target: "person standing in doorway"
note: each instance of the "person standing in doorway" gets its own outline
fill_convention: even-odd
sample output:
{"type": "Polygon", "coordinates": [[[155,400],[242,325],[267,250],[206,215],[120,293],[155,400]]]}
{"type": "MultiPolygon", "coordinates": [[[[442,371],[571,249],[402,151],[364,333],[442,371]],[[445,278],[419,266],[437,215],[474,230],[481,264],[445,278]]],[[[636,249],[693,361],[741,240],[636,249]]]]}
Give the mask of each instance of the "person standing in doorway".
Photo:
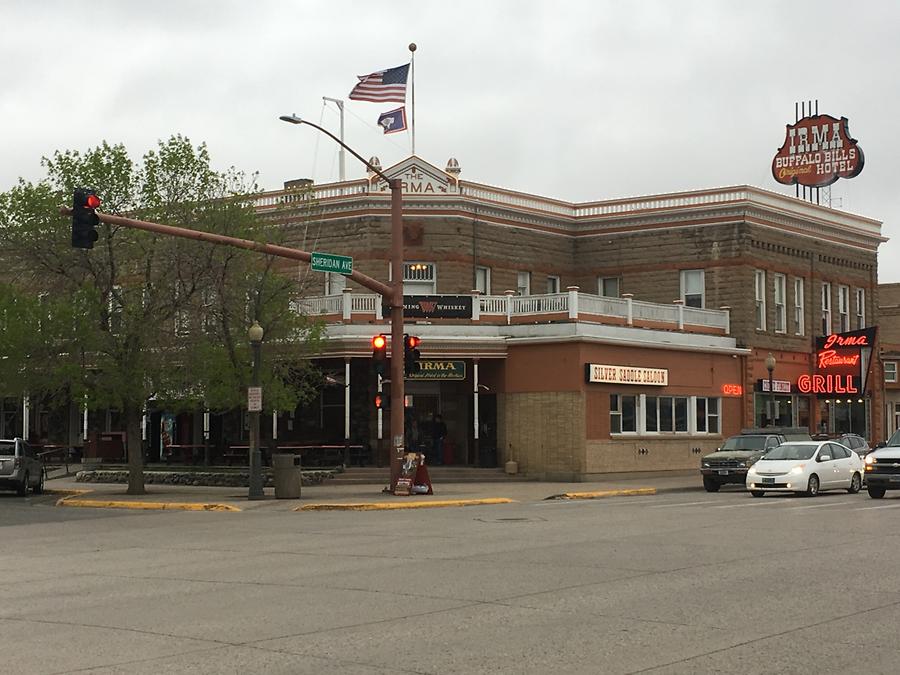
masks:
{"type": "Polygon", "coordinates": [[[443,464],[443,454],[444,440],[447,434],[447,428],[440,414],[434,414],[432,418],[432,441],[433,459],[432,463],[438,465],[443,464]]]}

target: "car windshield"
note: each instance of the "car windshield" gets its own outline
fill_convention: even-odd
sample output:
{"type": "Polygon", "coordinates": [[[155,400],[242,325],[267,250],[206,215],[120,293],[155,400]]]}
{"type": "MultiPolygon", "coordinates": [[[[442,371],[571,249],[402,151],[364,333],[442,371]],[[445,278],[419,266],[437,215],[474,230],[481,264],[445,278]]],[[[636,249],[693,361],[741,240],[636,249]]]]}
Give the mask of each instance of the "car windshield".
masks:
{"type": "Polygon", "coordinates": [[[814,445],[804,445],[787,443],[775,448],[765,455],[764,460],[807,460],[811,458],[815,452],[818,446],[814,445]]]}
{"type": "Polygon", "coordinates": [[[735,436],[727,439],[720,450],[760,450],[764,449],[766,441],[766,436],[735,436]]]}
{"type": "Polygon", "coordinates": [[[886,446],[900,446],[900,429],[896,430],[887,442],[886,446]]]}
{"type": "Polygon", "coordinates": [[[0,443],[0,456],[11,457],[15,456],[15,443],[0,443]]]}

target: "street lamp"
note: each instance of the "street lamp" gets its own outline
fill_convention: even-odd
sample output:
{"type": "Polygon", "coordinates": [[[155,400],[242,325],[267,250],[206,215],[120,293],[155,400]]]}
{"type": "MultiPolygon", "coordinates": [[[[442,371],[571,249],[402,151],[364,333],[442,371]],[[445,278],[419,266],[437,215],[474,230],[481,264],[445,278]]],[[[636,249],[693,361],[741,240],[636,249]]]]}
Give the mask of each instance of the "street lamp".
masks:
{"type": "Polygon", "coordinates": [[[770,413],[769,418],[770,426],[774,426],[775,408],[773,378],[773,374],[776,364],[776,359],[770,351],[765,361],[765,366],[768,372],[770,413]]]}
{"type": "Polygon", "coordinates": [[[403,279],[402,180],[390,178],[347,145],[340,139],[323,127],[292,114],[280,116],[279,120],[298,125],[303,124],[313,127],[331,138],[360,161],[371,171],[387,183],[391,192],[391,277],[390,294],[391,316],[391,360],[390,373],[391,391],[390,398],[392,447],[391,456],[391,490],[395,485],[400,472],[401,459],[404,452],[404,397],[403,320],[403,279]]]}
{"type": "MultiPolygon", "coordinates": [[[[254,405],[250,412],[249,475],[249,484],[248,499],[253,500],[264,499],[264,494],[261,467],[260,436],[260,412],[254,405]]],[[[255,390],[259,388],[261,352],[261,343],[265,332],[256,319],[253,324],[248,330],[248,338],[251,346],[253,359],[251,385],[255,390]]]]}

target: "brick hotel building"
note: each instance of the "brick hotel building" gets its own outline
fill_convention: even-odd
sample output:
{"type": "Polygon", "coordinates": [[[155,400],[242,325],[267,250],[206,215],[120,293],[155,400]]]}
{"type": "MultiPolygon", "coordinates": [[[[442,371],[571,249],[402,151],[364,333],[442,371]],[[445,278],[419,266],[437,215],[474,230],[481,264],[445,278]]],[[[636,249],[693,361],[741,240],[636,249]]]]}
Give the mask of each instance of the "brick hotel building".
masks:
{"type": "MultiPolygon", "coordinates": [[[[519,472],[547,479],[578,479],[605,472],[694,468],[699,457],[742,428],[777,423],[833,433],[855,431],[874,441],[884,436],[883,382],[878,361],[865,354],[854,394],[801,391],[797,383],[816,372],[816,337],[871,327],[877,304],[877,247],[884,240],[879,221],[746,185],[626,199],[571,203],[462,180],[459,164],[451,158],[444,171],[413,155],[384,172],[403,179],[404,281],[407,332],[421,336],[424,372],[407,383],[409,429],[428,454],[428,420],[438,411],[448,426],[448,462],[471,465],[517,462],[519,472]],[[457,313],[441,314],[441,300],[455,305],[457,313]],[[776,361],[772,373],[765,366],[770,352],[776,361]]],[[[389,417],[371,404],[379,385],[370,365],[372,335],[390,331],[381,299],[336,274],[313,272],[303,265],[284,270],[302,279],[302,309],[328,322],[328,344],[320,365],[345,378],[346,388],[323,392],[317,408],[290,413],[321,421],[309,434],[371,446],[373,461],[386,462],[389,417]]],[[[387,185],[375,176],[294,191],[300,181],[258,198],[258,211],[280,218],[300,248],[352,256],[354,269],[383,280],[389,276],[390,215],[387,185]],[[293,199],[298,208],[283,215],[293,199]]]]}

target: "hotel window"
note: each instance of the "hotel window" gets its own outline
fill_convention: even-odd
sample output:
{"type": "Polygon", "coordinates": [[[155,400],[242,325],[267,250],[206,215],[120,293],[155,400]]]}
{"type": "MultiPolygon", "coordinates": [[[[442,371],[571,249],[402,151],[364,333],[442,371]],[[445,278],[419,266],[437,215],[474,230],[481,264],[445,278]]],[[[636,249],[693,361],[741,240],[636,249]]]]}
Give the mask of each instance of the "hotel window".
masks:
{"type": "Polygon", "coordinates": [[[680,274],[681,284],[681,298],[684,302],[685,306],[691,307],[702,308],[705,306],[705,287],[704,270],[682,270],[680,274]]]}
{"type": "Polygon", "coordinates": [[[761,270],[755,270],[755,290],[756,312],[756,329],[762,331],[766,331],[766,314],[765,271],[761,270]]]}
{"type": "Polygon", "coordinates": [[[478,266],[475,271],[475,284],[474,288],[481,292],[484,295],[489,295],[491,292],[491,269],[488,267],[484,267],[478,266]]]}
{"type": "Polygon", "coordinates": [[[696,397],[695,401],[696,407],[696,422],[695,431],[698,433],[706,433],[715,434],[719,433],[720,428],[719,421],[719,398],[696,397]]]}
{"type": "Polygon", "coordinates": [[[787,333],[786,316],[786,278],[784,274],[774,274],[774,292],[775,314],[775,333],[787,333]]]}
{"type": "Polygon", "coordinates": [[[436,272],[434,263],[420,262],[411,262],[403,264],[403,288],[404,294],[417,295],[423,295],[434,294],[436,291],[436,272]]]}
{"type": "Polygon", "coordinates": [[[884,379],[886,383],[897,383],[897,362],[884,362],[884,379]]]}
{"type": "Polygon", "coordinates": [[[821,335],[829,335],[831,332],[831,284],[823,281],[821,289],[821,335]]]}
{"type": "Polygon", "coordinates": [[[521,271],[517,273],[517,295],[524,296],[530,295],[530,290],[531,272],[523,272],[521,271]]]}
{"type": "Polygon", "coordinates": [[[560,278],[557,276],[551,275],[547,277],[547,294],[556,294],[560,292],[560,278]]]}
{"type": "Polygon", "coordinates": [[[838,332],[846,332],[850,330],[849,286],[838,286],[838,307],[839,319],[838,332]]]}
{"type": "Polygon", "coordinates": [[[861,329],[866,327],[865,308],[865,289],[856,289],[855,296],[856,294],[856,317],[857,329],[861,329]]]}
{"type": "Polygon", "coordinates": [[[610,429],[612,434],[629,433],[637,432],[636,422],[637,418],[637,397],[633,395],[627,396],[612,394],[610,397],[610,429]]]}
{"type": "Polygon", "coordinates": [[[336,295],[341,294],[346,286],[346,276],[335,272],[327,272],[325,275],[325,295],[336,295]]]}
{"type": "Polygon", "coordinates": [[[794,331],[795,335],[804,335],[805,331],[804,293],[804,280],[801,278],[794,278],[794,331]]]}
{"type": "Polygon", "coordinates": [[[600,296],[609,297],[619,297],[620,293],[620,281],[618,277],[602,277],[598,279],[598,290],[600,296]]]}

